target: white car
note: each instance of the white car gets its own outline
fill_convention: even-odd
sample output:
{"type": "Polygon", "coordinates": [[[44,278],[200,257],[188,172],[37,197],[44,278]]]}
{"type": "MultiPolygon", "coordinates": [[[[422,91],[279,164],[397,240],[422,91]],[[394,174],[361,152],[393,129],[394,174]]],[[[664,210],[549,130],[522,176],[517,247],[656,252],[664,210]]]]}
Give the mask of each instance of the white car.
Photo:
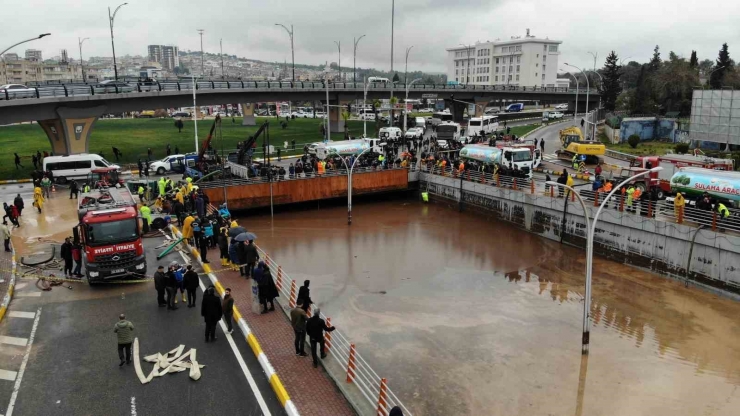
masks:
{"type": "Polygon", "coordinates": [[[420,113],[433,113],[433,109],[429,108],[424,108],[417,111],[420,113]]]}
{"type": "Polygon", "coordinates": [[[563,110],[567,110],[568,108],[568,104],[560,104],[556,106],[555,105],[555,109],[563,110]]]}
{"type": "Polygon", "coordinates": [[[404,136],[405,138],[412,139],[417,139],[422,138],[425,130],[419,127],[415,127],[407,130],[404,136]]]}
{"type": "Polygon", "coordinates": [[[317,111],[315,117],[316,118],[322,118],[320,119],[326,118],[326,114],[323,112],[321,112],[317,111]]]}
{"type": "Polygon", "coordinates": [[[564,116],[565,115],[561,112],[550,112],[548,115],[549,119],[562,119],[564,116]]]}
{"type": "Polygon", "coordinates": [[[35,89],[31,88],[21,84],[8,84],[0,86],[0,100],[20,98],[32,98],[36,97],[35,89]]]}
{"type": "Polygon", "coordinates": [[[185,155],[181,154],[177,154],[168,156],[163,159],[151,162],[150,165],[150,171],[154,171],[159,175],[164,175],[166,172],[175,170],[178,163],[183,163],[185,155]]]}

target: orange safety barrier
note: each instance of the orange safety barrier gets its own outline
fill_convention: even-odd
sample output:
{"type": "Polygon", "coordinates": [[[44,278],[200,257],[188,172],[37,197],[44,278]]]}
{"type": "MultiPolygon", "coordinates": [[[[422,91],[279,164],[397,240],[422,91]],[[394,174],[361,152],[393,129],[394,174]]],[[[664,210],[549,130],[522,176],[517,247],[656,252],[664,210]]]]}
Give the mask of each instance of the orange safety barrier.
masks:
{"type": "Polygon", "coordinates": [[[624,212],[625,194],[626,190],[623,188],[622,187],[621,193],[621,197],[619,210],[620,212],[624,212]]]}
{"type": "Polygon", "coordinates": [[[467,172],[467,180],[470,181],[470,170],[465,171],[467,172]]]}
{"type": "Polygon", "coordinates": [[[500,187],[500,175],[498,174],[496,174],[496,186],[499,187],[500,187]]]}
{"type": "MultiPolygon", "coordinates": [[[[331,332],[326,331],[324,332],[325,342],[325,350],[328,351],[331,349],[332,343],[331,345],[332,337],[331,332]]],[[[326,323],[327,327],[331,327],[331,319],[327,316],[326,323]]]]}
{"type": "Polygon", "coordinates": [[[575,192],[569,191],[570,193],[571,198],[571,202],[575,202],[575,192]]]}
{"type": "Polygon", "coordinates": [[[282,270],[281,266],[278,266],[278,270],[277,277],[276,286],[279,292],[282,288],[282,270]]]}
{"type": "Polygon", "coordinates": [[[289,302],[290,308],[295,308],[296,306],[296,295],[297,297],[296,288],[296,281],[292,279],[291,278],[291,282],[290,297],[289,302]]]}
{"type": "Polygon", "coordinates": [[[530,182],[531,186],[531,194],[535,194],[535,183],[533,178],[530,182]]]}
{"type": "Polygon", "coordinates": [[[594,207],[598,207],[599,203],[599,191],[597,190],[594,195],[594,207]]]}
{"type": "Polygon", "coordinates": [[[513,190],[517,190],[517,178],[513,177],[515,178],[512,178],[512,182],[513,186],[512,188],[513,190]]]}
{"type": "Polygon", "coordinates": [[[684,211],[684,207],[682,206],[680,206],[678,212],[678,223],[681,224],[683,223],[684,211]]]}
{"type": "Polygon", "coordinates": [[[387,381],[385,378],[381,378],[377,410],[377,415],[382,416],[387,416],[386,410],[387,404],[387,381]]]}
{"type": "Polygon", "coordinates": [[[648,209],[647,214],[648,218],[652,218],[652,211],[653,209],[652,202],[650,199],[648,202],[648,209]]]}
{"type": "Polygon", "coordinates": [[[271,263],[270,260],[270,258],[269,253],[265,253],[265,265],[269,267],[271,263]]]}
{"type": "Polygon", "coordinates": [[[481,177],[480,182],[481,184],[485,184],[485,172],[481,172],[481,177]]]}
{"type": "Polygon", "coordinates": [[[550,190],[550,196],[551,198],[554,197],[554,186],[550,185],[549,184],[550,190]]]}
{"type": "Polygon", "coordinates": [[[718,212],[714,211],[712,217],[712,231],[716,231],[717,229],[717,213],[718,212]]]}
{"type": "Polygon", "coordinates": [[[347,383],[352,383],[354,379],[355,375],[356,367],[355,357],[356,351],[354,343],[350,344],[350,349],[347,370],[347,383]]]}

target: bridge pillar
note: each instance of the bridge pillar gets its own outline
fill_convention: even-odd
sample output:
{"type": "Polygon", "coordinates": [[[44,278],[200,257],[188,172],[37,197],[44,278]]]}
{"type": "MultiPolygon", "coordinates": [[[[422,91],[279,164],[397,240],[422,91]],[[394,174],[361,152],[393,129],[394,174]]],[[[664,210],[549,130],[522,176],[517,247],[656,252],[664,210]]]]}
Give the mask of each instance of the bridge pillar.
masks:
{"type": "Polygon", "coordinates": [[[345,129],[345,122],[342,116],[342,112],[346,110],[346,105],[352,101],[343,101],[339,100],[334,102],[333,106],[329,108],[329,124],[331,133],[344,133],[345,129]],[[337,102],[341,107],[335,107],[337,102]]]}
{"type": "Polygon", "coordinates": [[[76,108],[60,107],[55,110],[59,117],[55,119],[39,120],[38,123],[47,135],[54,155],[66,155],[89,152],[89,142],[90,136],[94,123],[105,111],[107,107],[103,105],[89,108],[76,108]]]}
{"type": "Polygon", "coordinates": [[[449,99],[445,99],[446,104],[449,109],[455,123],[463,123],[464,114],[464,110],[468,107],[464,102],[454,101],[449,99]]]}
{"type": "Polygon", "coordinates": [[[481,117],[484,113],[486,107],[490,101],[490,99],[489,98],[479,97],[474,97],[475,105],[476,103],[475,110],[475,117],[481,117]]]}
{"type": "Polygon", "coordinates": [[[243,116],[242,126],[252,126],[256,125],[256,121],[254,113],[255,109],[255,103],[244,103],[240,105],[243,116]]]}

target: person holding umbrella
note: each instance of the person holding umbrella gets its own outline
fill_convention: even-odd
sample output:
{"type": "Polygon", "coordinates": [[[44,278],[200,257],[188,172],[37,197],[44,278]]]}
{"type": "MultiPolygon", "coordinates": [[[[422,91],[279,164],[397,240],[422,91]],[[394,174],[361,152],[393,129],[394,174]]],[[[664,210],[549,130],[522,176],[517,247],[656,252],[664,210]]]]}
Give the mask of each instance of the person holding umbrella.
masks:
{"type": "Polygon", "coordinates": [[[237,251],[240,267],[240,275],[248,278],[252,276],[252,272],[259,258],[259,257],[256,247],[253,242],[257,237],[254,233],[244,232],[234,238],[239,244],[237,251]],[[248,241],[248,244],[243,244],[248,241]]]}

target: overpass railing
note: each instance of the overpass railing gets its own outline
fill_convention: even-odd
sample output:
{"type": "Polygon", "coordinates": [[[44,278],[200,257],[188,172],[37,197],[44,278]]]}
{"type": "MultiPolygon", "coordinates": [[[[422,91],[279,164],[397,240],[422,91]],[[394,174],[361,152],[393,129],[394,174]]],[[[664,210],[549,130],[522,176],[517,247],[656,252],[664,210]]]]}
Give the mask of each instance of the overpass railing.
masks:
{"type": "MultiPolygon", "coordinates": [[[[698,209],[692,201],[688,201],[684,207],[674,207],[673,198],[662,200],[637,199],[631,198],[625,193],[618,192],[613,195],[609,202],[605,205],[605,209],[654,219],[666,222],[682,224],[694,227],[701,227],[721,232],[728,231],[740,232],[740,210],[728,207],[729,216],[725,217],[713,209],[698,209]]],[[[429,174],[459,179],[463,181],[484,185],[495,186],[505,189],[529,193],[535,198],[542,198],[567,197],[578,206],[575,196],[570,194],[562,188],[546,185],[544,180],[538,182],[544,186],[544,190],[537,182],[534,178],[524,178],[467,170],[460,170],[449,167],[442,168],[434,164],[420,163],[421,171],[429,174]]],[[[593,202],[593,207],[598,207],[608,193],[582,189],[577,193],[587,202],[593,202]]],[[[424,180],[420,180],[420,190],[425,190],[424,180]]]]}
{"type": "MultiPolygon", "coordinates": [[[[388,416],[393,406],[399,406],[403,411],[403,415],[412,415],[390,388],[386,379],[381,377],[372,368],[365,358],[357,350],[356,345],[349,340],[339,329],[334,331],[325,333],[325,346],[327,355],[331,356],[343,371],[341,374],[327,367],[327,370],[337,383],[354,385],[359,391],[367,402],[366,404],[373,408],[378,416],[388,416]]],[[[294,308],[296,305],[298,289],[304,283],[291,278],[262,248],[258,247],[260,257],[270,269],[274,281],[283,299],[287,300],[289,308],[294,308]]],[[[331,326],[331,319],[322,312],[320,316],[331,326]]],[[[308,317],[312,316],[315,309],[313,304],[308,311],[308,317]]],[[[289,314],[289,310],[283,311],[289,314]]]]}
{"type": "MultiPolygon", "coordinates": [[[[41,83],[32,85],[25,89],[0,91],[0,100],[23,99],[37,99],[53,97],[91,96],[106,94],[129,94],[168,91],[192,91],[195,85],[196,90],[212,91],[235,90],[241,91],[258,90],[284,90],[288,91],[317,90],[351,91],[355,92],[364,91],[366,86],[362,83],[343,82],[345,83],[314,81],[257,81],[235,80],[196,80],[194,85],[192,80],[178,79],[173,80],[164,79],[146,82],[133,82],[122,85],[106,85],[95,83],[86,83],[79,80],[71,80],[67,82],[41,83]]],[[[549,93],[575,94],[577,90],[566,87],[556,87],[501,85],[481,85],[413,84],[409,86],[409,91],[440,91],[483,92],[487,91],[549,93]]],[[[367,86],[367,91],[404,91],[406,86],[398,84],[393,86],[389,83],[374,83],[367,86]]],[[[592,94],[599,93],[593,89],[592,94]]],[[[586,90],[579,90],[581,94],[586,90]]]]}

